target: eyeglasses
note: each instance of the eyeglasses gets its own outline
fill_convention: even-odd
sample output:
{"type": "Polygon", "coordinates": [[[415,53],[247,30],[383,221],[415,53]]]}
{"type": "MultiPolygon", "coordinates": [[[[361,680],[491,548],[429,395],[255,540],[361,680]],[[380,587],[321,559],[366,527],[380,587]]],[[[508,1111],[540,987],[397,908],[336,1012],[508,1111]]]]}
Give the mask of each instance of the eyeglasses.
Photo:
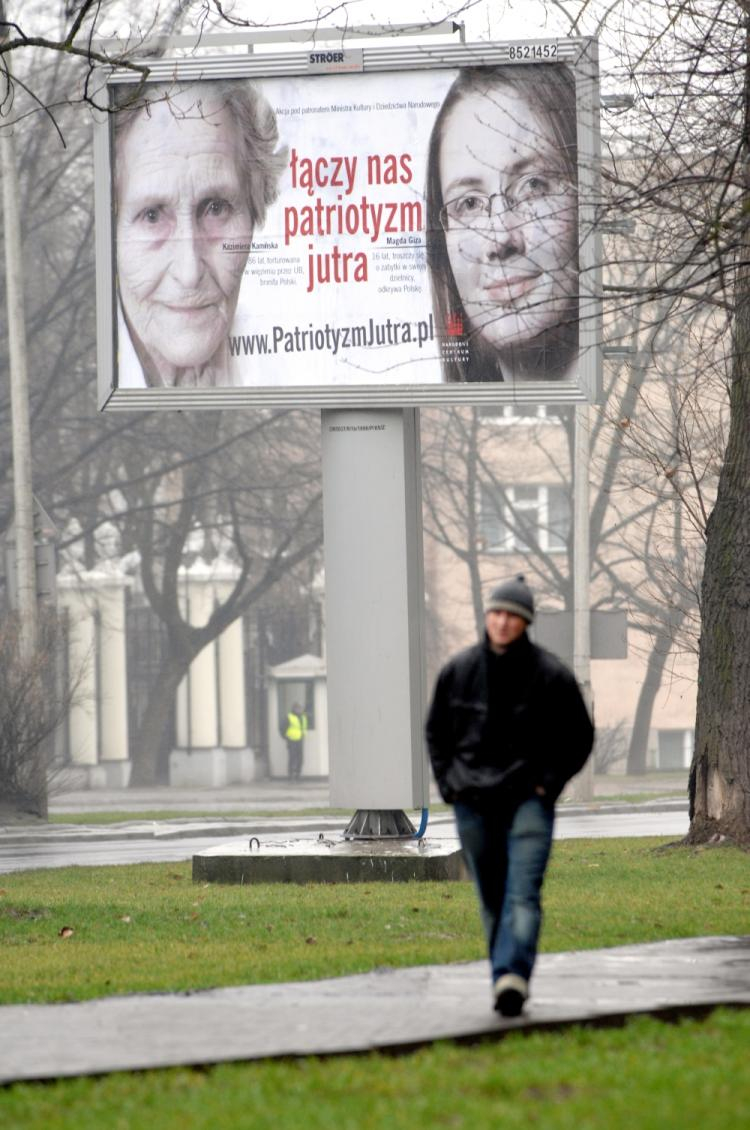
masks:
{"type": "Polygon", "coordinates": [[[474,229],[486,226],[493,216],[493,200],[502,199],[506,210],[513,213],[521,223],[550,217],[559,206],[560,198],[572,194],[573,186],[568,180],[554,173],[535,172],[523,175],[509,183],[505,190],[490,195],[474,191],[468,192],[448,202],[441,208],[439,216],[441,225],[446,232],[466,228],[474,229]]]}

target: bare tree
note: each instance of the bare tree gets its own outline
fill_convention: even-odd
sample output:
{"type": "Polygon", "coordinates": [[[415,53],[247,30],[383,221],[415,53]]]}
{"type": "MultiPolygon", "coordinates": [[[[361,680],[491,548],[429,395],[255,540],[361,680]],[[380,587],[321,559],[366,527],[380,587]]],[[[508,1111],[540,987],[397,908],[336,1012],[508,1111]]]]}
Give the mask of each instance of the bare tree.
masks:
{"type": "Polygon", "coordinates": [[[126,503],[122,519],[126,546],[139,550],[142,585],[148,601],[166,628],[169,652],[150,691],[147,706],[133,745],[133,786],[151,784],[159,777],[158,753],[178,686],[196,655],[253,605],[263,600],[277,583],[316,553],[322,541],[318,431],[308,414],[254,412],[238,425],[230,415],[203,414],[194,425],[180,428],[181,459],[177,458],[177,446],[173,444],[169,461],[137,477],[132,475],[119,488],[126,503]],[[240,569],[231,593],[215,607],[207,622],[199,627],[189,623],[180,598],[179,576],[188,541],[197,526],[205,533],[215,531],[230,548],[240,569]]]}
{"type": "Polygon", "coordinates": [[[17,615],[6,613],[0,621],[0,814],[4,820],[11,816],[47,818],[47,774],[50,740],[78,695],[80,672],[64,681],[59,677],[61,649],[64,641],[57,618],[49,611],[41,618],[36,647],[31,654],[24,654],[20,642],[21,626],[17,615]]]}
{"type": "Polygon", "coordinates": [[[481,633],[483,622],[483,588],[510,568],[509,561],[522,554],[525,568],[540,577],[544,594],[568,608],[571,598],[567,557],[570,547],[570,436],[566,428],[544,426],[561,422],[560,410],[536,423],[533,419],[504,421],[510,426],[500,426],[492,413],[476,409],[454,408],[423,413],[423,462],[426,529],[428,535],[462,561],[468,572],[473,617],[477,633],[481,633]],[[535,509],[532,519],[515,497],[515,486],[536,484],[559,493],[560,507],[546,524],[535,509]],[[520,466],[518,457],[521,448],[525,456],[520,466]]]}
{"type": "MultiPolygon", "coordinates": [[[[425,414],[424,487],[426,531],[431,538],[463,563],[467,572],[476,633],[481,634],[483,622],[482,590],[517,568],[534,575],[544,602],[562,609],[572,608],[571,479],[572,413],[548,407],[549,417],[499,420],[470,408],[425,414]]],[[[646,391],[655,371],[644,353],[642,370],[610,373],[602,412],[594,424],[591,475],[592,502],[590,550],[594,608],[626,608],[631,627],[650,643],[642,658],[648,670],[640,688],[630,739],[628,771],[644,773],[652,713],[671,654],[689,648],[688,626],[698,607],[692,572],[696,554],[684,532],[681,513],[668,477],[652,475],[652,460],[658,457],[653,438],[646,453],[630,446],[630,431],[640,431],[641,415],[650,420],[646,391]],[[630,426],[621,428],[623,400],[632,400],[630,426]]]]}
{"type": "MultiPolygon", "coordinates": [[[[90,152],[90,123],[79,102],[97,103],[92,69],[104,56],[90,44],[108,5],[86,3],[61,6],[57,15],[72,21],[58,37],[32,35],[14,23],[0,53],[14,52],[18,77],[6,78],[4,117],[18,131],[21,175],[26,202],[23,236],[29,270],[27,321],[33,358],[31,400],[37,490],[62,527],[76,517],[92,563],[94,535],[99,524],[115,516],[123,532],[123,548],[140,553],[144,589],[168,633],[168,659],[150,698],[136,741],[134,783],[154,779],[160,734],[174,701],[173,691],[199,650],[313,552],[320,542],[318,435],[305,414],[249,412],[241,418],[203,415],[199,425],[187,416],[97,416],[95,409],[95,355],[92,180],[90,152]],[[176,581],[187,539],[198,523],[206,530],[221,525],[222,537],[231,539],[240,575],[233,594],[200,630],[187,623],[180,612],[176,581]]],[[[147,30],[162,33],[172,30],[188,5],[169,4],[147,30]]],[[[0,400],[0,428],[6,428],[5,457],[0,466],[0,494],[9,482],[11,439],[7,416],[0,400]]],[[[0,510],[0,522],[7,527],[13,510],[7,502],[0,510]]],[[[127,60],[127,52],[109,53],[116,62],[127,60]]]]}
{"type": "MultiPolygon", "coordinates": [[[[698,842],[726,837],[750,843],[750,715],[747,694],[750,678],[750,516],[747,505],[750,482],[750,451],[748,217],[750,213],[750,73],[748,69],[748,25],[750,5],[744,0],[665,0],[641,5],[583,3],[574,9],[558,4],[555,11],[566,18],[568,33],[594,32],[606,38],[623,80],[630,84],[635,106],[622,120],[618,144],[612,146],[608,201],[617,218],[630,217],[639,230],[650,234],[626,263],[636,277],[615,279],[604,289],[610,311],[645,311],[658,338],[691,318],[697,323],[723,317],[729,411],[725,450],[713,500],[711,488],[702,495],[708,520],[694,506],[696,491],[683,511],[689,521],[705,527],[705,559],[700,594],[701,625],[695,749],[690,780],[691,822],[689,841],[698,842]]],[[[685,481],[698,481],[680,443],[662,471],[677,480],[676,493],[686,502],[685,481]]],[[[695,371],[698,403],[713,395],[699,356],[695,371]]],[[[696,420],[694,411],[682,418],[696,420]]]]}
{"type": "MultiPolygon", "coordinates": [[[[750,777],[747,696],[750,637],[748,491],[750,472],[747,269],[749,103],[747,60],[747,0],[665,0],[650,6],[601,5],[588,0],[575,6],[554,5],[555,14],[569,18],[564,32],[594,31],[610,37],[635,95],[635,109],[623,118],[619,148],[613,144],[609,157],[612,170],[606,204],[617,217],[630,216],[643,233],[651,271],[643,275],[643,251],[633,248],[629,277],[610,278],[605,293],[610,311],[640,317],[637,350],[658,354],[671,329],[724,313],[732,326],[725,371],[729,400],[726,453],[712,500],[713,487],[697,465],[694,429],[706,393],[700,359],[688,381],[697,377],[692,404],[684,396],[674,403],[674,451],[650,443],[659,458],[653,465],[683,507],[683,527],[705,525],[706,558],[701,594],[700,678],[695,759],[691,776],[691,837],[700,841],[717,835],[750,840],[750,777]],[[617,34],[627,17],[626,36],[617,34]],[[633,14],[644,16],[640,29],[633,14]]],[[[108,5],[84,0],[59,7],[61,33],[47,37],[28,34],[8,7],[0,56],[58,59],[76,66],[76,88],[58,98],[39,95],[25,78],[5,83],[5,120],[45,119],[54,130],[66,103],[96,102],[96,53],[119,64],[148,70],[130,52],[100,53],[92,44],[108,5]]],[[[216,25],[235,17],[216,0],[199,4],[163,4],[155,29],[169,29],[186,11],[216,25]]],[[[639,442],[645,430],[646,406],[629,412],[626,389],[619,421],[628,421],[612,444],[639,442]]],[[[51,420],[62,383],[49,379],[38,404],[37,426],[51,420]]],[[[112,486],[102,466],[77,481],[81,499],[112,486]]],[[[78,394],[90,376],[83,353],[75,370],[78,394]]],[[[74,348],[60,353],[60,364],[70,376],[74,348]]],[[[610,560],[602,560],[602,577],[615,584],[610,560]]],[[[66,291],[63,273],[59,274],[60,318],[66,291]]],[[[69,482],[73,482],[72,443],[68,448],[69,482]]],[[[605,472],[602,480],[611,490],[617,480],[605,472]]],[[[119,438],[127,426],[107,424],[119,438]]],[[[344,2],[331,13],[347,16],[344,2]]],[[[706,460],[709,478],[719,469],[706,460]]],[[[644,501],[644,521],[649,522],[649,503],[644,501]]],[[[676,557],[665,564],[673,570],[680,564],[676,557]]],[[[76,428],[72,418],[67,421],[70,437],[76,428]]],[[[609,428],[621,426],[611,417],[609,428]]]]}
{"type": "MultiPolygon", "coordinates": [[[[724,836],[750,843],[750,715],[746,691],[750,683],[750,519],[747,502],[750,485],[750,422],[748,310],[748,258],[750,81],[747,62],[749,5],[725,0],[697,4],[687,0],[668,0],[646,29],[630,61],[639,90],[631,134],[648,158],[646,175],[619,178],[615,198],[639,222],[669,231],[669,250],[657,243],[650,286],[617,287],[611,294],[616,304],[673,300],[681,318],[690,309],[694,319],[708,319],[712,310],[726,312],[731,319],[731,344],[727,350],[726,375],[729,388],[729,417],[726,450],[718,479],[715,502],[705,525],[705,561],[700,598],[701,614],[696,742],[690,781],[692,843],[724,836]]],[[[710,393],[701,380],[698,394],[710,393]]]]}

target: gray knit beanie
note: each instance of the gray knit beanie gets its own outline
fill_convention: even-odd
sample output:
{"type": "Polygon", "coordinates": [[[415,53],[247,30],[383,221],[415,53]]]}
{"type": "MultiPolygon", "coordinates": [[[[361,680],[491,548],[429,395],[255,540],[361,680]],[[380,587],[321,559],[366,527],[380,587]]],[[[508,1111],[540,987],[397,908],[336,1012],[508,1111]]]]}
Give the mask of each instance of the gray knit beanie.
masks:
{"type": "Polygon", "coordinates": [[[530,625],[533,621],[535,612],[533,595],[530,588],[526,583],[524,575],[520,574],[513,579],[503,583],[494,589],[485,605],[485,612],[505,610],[520,616],[530,625]]]}

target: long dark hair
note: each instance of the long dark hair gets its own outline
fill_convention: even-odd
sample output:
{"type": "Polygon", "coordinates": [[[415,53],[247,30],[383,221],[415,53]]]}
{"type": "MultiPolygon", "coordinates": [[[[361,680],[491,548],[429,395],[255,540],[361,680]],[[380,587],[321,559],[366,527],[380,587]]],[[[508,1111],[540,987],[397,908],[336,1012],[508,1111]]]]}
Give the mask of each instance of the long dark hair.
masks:
{"type": "MultiPolygon", "coordinates": [[[[568,68],[553,64],[518,65],[463,68],[450,88],[434,122],[428,150],[426,195],[426,250],[431,282],[436,330],[440,336],[445,333],[450,317],[458,314],[466,327],[467,320],[450,263],[445,236],[439,216],[444,204],[440,174],[440,154],[446,122],[453,108],[466,96],[480,94],[491,99],[494,91],[511,90],[527,104],[549,128],[559,154],[566,177],[574,186],[577,182],[577,143],[575,81],[568,68]]],[[[520,350],[525,370],[540,368],[550,380],[562,376],[578,349],[578,312],[576,299],[559,324],[544,332],[520,350]]],[[[443,358],[443,373],[445,381],[503,381],[497,350],[486,343],[480,332],[469,333],[467,347],[443,358]]]]}

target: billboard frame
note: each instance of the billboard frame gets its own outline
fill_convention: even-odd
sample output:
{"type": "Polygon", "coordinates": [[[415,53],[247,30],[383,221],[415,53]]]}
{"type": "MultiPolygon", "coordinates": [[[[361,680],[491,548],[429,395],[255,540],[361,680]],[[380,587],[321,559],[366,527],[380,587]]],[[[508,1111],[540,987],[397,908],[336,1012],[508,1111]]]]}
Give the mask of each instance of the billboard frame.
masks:
{"type": "MultiPolygon", "coordinates": [[[[98,405],[100,410],[215,409],[245,407],[365,408],[542,403],[557,404],[595,402],[601,391],[601,247],[597,224],[600,155],[598,45],[594,38],[542,38],[538,39],[466,44],[406,44],[360,47],[351,53],[355,63],[344,72],[374,73],[553,62],[567,65],[575,79],[578,147],[579,219],[579,380],[548,381],[426,383],[412,384],[249,386],[118,388],[115,383],[115,340],[117,313],[112,195],[112,129],[114,113],[99,113],[94,128],[94,165],[95,177],[98,405]]],[[[149,83],[227,79],[269,79],[337,73],[336,64],[322,68],[319,51],[292,51],[148,59],[149,83]]],[[[105,78],[108,98],[112,89],[141,82],[141,76],[130,71],[113,69],[105,78]]]]}

